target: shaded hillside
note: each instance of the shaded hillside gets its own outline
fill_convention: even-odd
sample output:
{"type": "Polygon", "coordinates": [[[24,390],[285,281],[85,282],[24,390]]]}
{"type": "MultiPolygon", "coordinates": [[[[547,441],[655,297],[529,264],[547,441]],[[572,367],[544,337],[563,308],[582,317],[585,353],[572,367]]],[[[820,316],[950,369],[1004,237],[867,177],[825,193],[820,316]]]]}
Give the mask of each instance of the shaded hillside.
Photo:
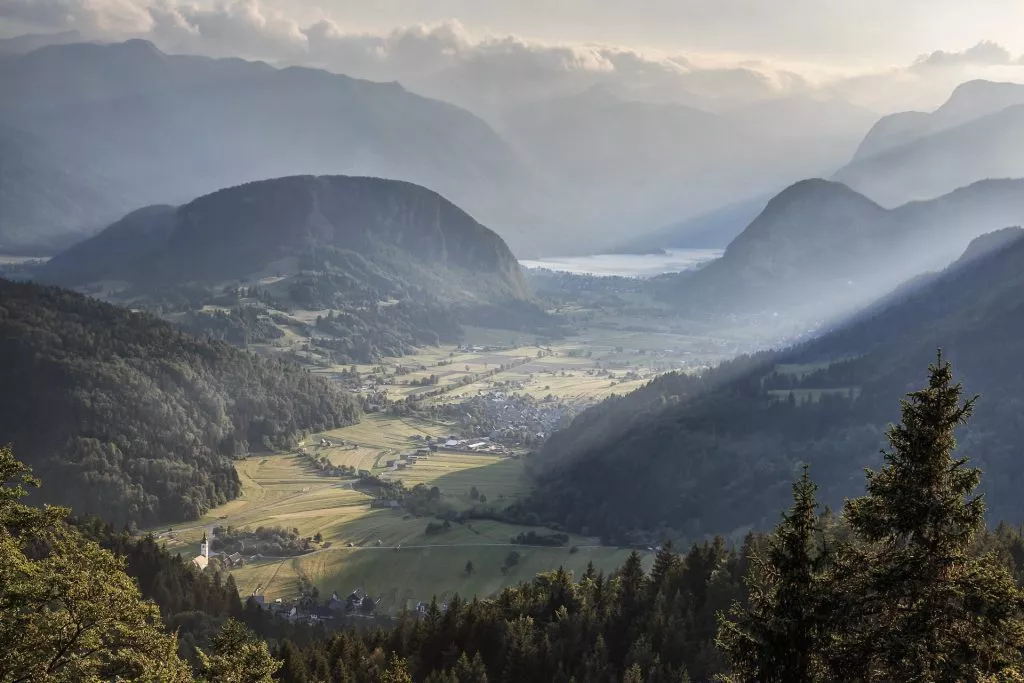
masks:
{"type": "MultiPolygon", "coordinates": [[[[833,177],[885,206],[895,206],[909,201],[933,198],[974,182],[992,178],[1024,178],[1024,104],[1018,104],[958,125],[920,136],[867,157],[857,159],[838,171],[833,177]]],[[[919,122],[913,121],[914,131],[919,122]]]]}
{"type": "Polygon", "coordinates": [[[42,494],[49,501],[72,506],[80,514],[96,514],[119,525],[131,521],[143,524],[194,518],[239,494],[241,487],[231,459],[248,451],[287,446],[305,430],[324,430],[347,424],[357,419],[358,408],[349,396],[294,365],[260,359],[224,344],[200,341],[149,315],[135,313],[61,289],[0,281],[0,442],[11,443],[48,483],[42,494]]]}
{"type": "Polygon", "coordinates": [[[984,181],[928,202],[915,202],[889,211],[842,184],[820,180],[808,180],[795,184],[772,199],[761,214],[728,246],[723,257],[699,270],[679,275],[668,283],[665,297],[692,311],[730,313],[787,311],[809,319],[837,319],[863,306],[911,276],[948,265],[979,233],[1024,222],[1024,181],[984,181]]]}
{"type": "Polygon", "coordinates": [[[1013,83],[1004,83],[981,80],[974,80],[962,84],[955,89],[948,100],[934,112],[902,112],[886,116],[877,121],[862,141],[852,161],[860,161],[933,134],[1000,111],[1010,106],[1024,104],[1024,85],[1013,83]]]}
{"type": "Polygon", "coordinates": [[[133,212],[104,231],[55,257],[36,273],[45,281],[104,293],[105,297],[154,310],[196,332],[242,344],[272,340],[284,335],[275,325],[290,327],[322,349],[328,364],[374,361],[382,356],[400,356],[422,346],[460,340],[460,322],[513,329],[549,328],[553,323],[532,299],[515,258],[501,238],[435,192],[404,182],[370,178],[297,176],[242,185],[205,196],[180,207],[155,206],[133,212]],[[293,310],[332,312],[328,318],[318,314],[314,327],[309,316],[288,317],[293,310]]]}
{"type": "MultiPolygon", "coordinates": [[[[427,184],[507,229],[527,224],[511,203],[509,187],[521,187],[523,177],[514,154],[483,121],[452,105],[414,95],[395,83],[373,83],[306,68],[276,69],[262,62],[165,55],[148,42],[136,40],[110,45],[82,44],[54,45],[0,61],[0,120],[44,139],[60,158],[91,166],[108,179],[97,201],[87,207],[109,223],[129,209],[156,203],[177,203],[217,189],[259,179],[299,173],[349,173],[397,178],[427,184]]],[[[80,232],[97,227],[63,208],[60,193],[53,197],[32,194],[18,198],[18,212],[31,216],[57,215],[58,223],[80,232]]],[[[27,228],[43,230],[49,223],[37,220],[18,230],[19,245],[30,238],[27,228]]],[[[0,241],[12,239],[10,223],[0,223],[0,241]]],[[[524,233],[510,230],[513,237],[527,239],[524,233]]]]}
{"type": "Polygon", "coordinates": [[[247,184],[209,194],[177,208],[155,206],[131,214],[103,232],[52,259],[41,272],[42,277],[58,284],[81,285],[103,280],[125,281],[142,290],[195,282],[211,284],[246,279],[268,270],[287,276],[299,270],[318,270],[330,265],[348,276],[354,285],[398,292],[402,285],[429,288],[433,294],[453,302],[517,300],[529,298],[517,262],[502,239],[436,193],[408,183],[370,178],[296,176],[247,184]]]}
{"type": "Polygon", "coordinates": [[[1019,361],[1024,337],[1024,239],[1001,239],[1003,247],[987,251],[982,242],[972,246],[966,262],[953,265],[935,279],[894,299],[893,304],[799,348],[747,360],[748,371],[709,389],[680,396],[677,378],[665,377],[642,391],[583,413],[567,430],[555,434],[533,463],[540,491],[529,509],[566,526],[620,541],[654,538],[666,529],[691,537],[768,526],[787,497],[789,483],[801,462],[810,462],[826,502],[834,506],[862,490],[862,467],[875,465],[887,422],[898,417],[894,401],[921,382],[921,370],[941,346],[969,392],[983,394],[976,415],[962,439],[963,450],[986,471],[986,499],[992,518],[1024,522],[1018,501],[1022,479],[1017,456],[1024,430],[1019,418],[1024,381],[1019,361]]]}

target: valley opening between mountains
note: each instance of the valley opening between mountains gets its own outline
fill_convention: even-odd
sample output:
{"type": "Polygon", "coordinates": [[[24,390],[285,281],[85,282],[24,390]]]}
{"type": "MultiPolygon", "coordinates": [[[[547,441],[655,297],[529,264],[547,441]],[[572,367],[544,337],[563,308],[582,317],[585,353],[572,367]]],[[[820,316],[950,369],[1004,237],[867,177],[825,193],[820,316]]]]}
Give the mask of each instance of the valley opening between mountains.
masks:
{"type": "MultiPolygon", "coordinates": [[[[468,74],[446,68],[411,85],[352,77],[294,58],[265,62],[167,47],[158,37],[95,41],[75,34],[0,34],[0,542],[0,681],[558,682],[1024,680],[1024,419],[1024,84],[976,78],[945,81],[927,112],[865,107],[829,94],[666,96],[604,80],[562,81],[585,61],[577,50],[561,75],[528,97],[455,89],[468,74]]],[[[934,77],[941,53],[907,68],[916,80],[934,77]]],[[[669,70],[698,89],[696,61],[669,70]]],[[[514,41],[494,44],[492,59],[528,45],[514,41]]],[[[761,80],[737,66],[737,92],[761,80]]],[[[764,87],[794,87],[777,73],[764,87]]]]}

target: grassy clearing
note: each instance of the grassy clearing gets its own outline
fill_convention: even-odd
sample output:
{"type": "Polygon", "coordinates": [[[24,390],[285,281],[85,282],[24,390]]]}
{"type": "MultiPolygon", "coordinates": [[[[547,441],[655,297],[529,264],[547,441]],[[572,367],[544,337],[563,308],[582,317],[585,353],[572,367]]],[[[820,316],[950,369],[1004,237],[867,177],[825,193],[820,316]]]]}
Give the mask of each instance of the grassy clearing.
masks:
{"type": "Polygon", "coordinates": [[[593,562],[597,569],[609,572],[621,566],[629,551],[613,548],[587,548],[571,554],[568,548],[524,548],[476,546],[436,546],[427,548],[378,549],[374,548],[338,548],[276,564],[254,564],[233,573],[243,595],[259,588],[270,599],[291,595],[298,587],[301,576],[307,578],[320,588],[322,596],[335,592],[345,595],[358,587],[381,599],[379,609],[390,614],[411,608],[419,601],[429,601],[434,595],[443,602],[455,595],[485,597],[496,593],[506,586],[531,579],[538,573],[562,567],[578,575],[584,572],[588,562],[593,562]],[[512,549],[520,554],[520,562],[507,572],[501,571],[504,560],[512,549]],[[467,561],[473,564],[473,573],[466,574],[467,561]]]}
{"type": "MultiPolygon", "coordinates": [[[[350,483],[317,475],[295,455],[276,455],[239,461],[238,471],[243,483],[242,497],[212,511],[201,520],[163,537],[168,547],[188,557],[195,554],[200,537],[216,524],[241,527],[276,526],[298,529],[303,536],[323,535],[323,550],[295,558],[260,559],[232,571],[243,595],[258,591],[270,598],[295,596],[303,576],[313,582],[325,596],[334,591],[347,592],[358,586],[385,598],[380,609],[390,612],[402,610],[410,601],[427,600],[434,594],[444,600],[456,591],[464,595],[489,595],[506,586],[561,566],[581,572],[589,560],[609,571],[620,565],[628,552],[619,549],[596,547],[596,540],[572,535],[570,544],[580,548],[529,548],[511,545],[510,538],[529,528],[486,520],[453,525],[448,532],[427,536],[424,530],[431,519],[414,517],[406,512],[369,508],[370,497],[351,488],[350,483]],[[520,553],[520,563],[506,574],[500,569],[511,550],[520,553]],[[465,573],[466,561],[473,562],[474,573],[465,573]]],[[[511,500],[530,491],[521,460],[455,453],[438,453],[408,469],[394,474],[411,486],[420,483],[441,488],[445,500],[458,508],[470,505],[469,491],[474,486],[490,500],[511,500]]],[[[374,449],[400,442],[423,426],[377,418],[358,428],[346,428],[340,438],[353,439],[352,429],[374,449]]]]}

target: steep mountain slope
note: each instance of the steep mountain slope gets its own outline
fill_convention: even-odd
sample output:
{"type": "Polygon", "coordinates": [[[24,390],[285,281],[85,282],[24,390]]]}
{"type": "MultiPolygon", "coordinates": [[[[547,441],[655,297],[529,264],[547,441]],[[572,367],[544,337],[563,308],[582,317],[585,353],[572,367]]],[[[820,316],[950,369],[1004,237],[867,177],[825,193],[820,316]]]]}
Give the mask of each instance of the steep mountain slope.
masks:
{"type": "Polygon", "coordinates": [[[291,258],[303,261],[312,269],[317,261],[330,260],[352,265],[351,277],[370,285],[385,274],[397,281],[431,289],[434,294],[454,301],[520,299],[528,297],[518,264],[501,238],[439,195],[425,188],[399,181],[341,176],[295,176],[240,185],[198,198],[178,208],[155,206],[131,214],[98,235],[53,258],[41,272],[41,277],[59,284],[80,285],[101,280],[125,281],[144,288],[182,284],[188,282],[216,283],[246,278],[272,267],[285,273],[287,266],[278,262],[291,258]]]}
{"type": "MultiPolygon", "coordinates": [[[[108,223],[131,208],[157,203],[176,203],[219,188],[254,180],[298,173],[351,173],[397,178],[426,184],[453,197],[519,239],[527,239],[521,218],[511,199],[524,182],[519,162],[502,140],[483,121],[454,106],[414,95],[395,83],[372,83],[305,68],[276,69],[262,63],[163,54],[148,42],[136,40],[114,45],[75,44],[50,46],[0,62],[0,121],[40,137],[64,159],[93,167],[106,178],[98,213],[111,204],[119,209],[103,218],[108,223]]],[[[82,230],[95,227],[68,215],[46,197],[29,196],[23,199],[26,215],[55,213],[82,230]]],[[[0,223],[0,238],[12,227],[0,223]]]]}
{"type": "MultiPolygon", "coordinates": [[[[869,156],[859,158],[838,171],[833,177],[886,206],[894,206],[909,201],[936,197],[957,188],[983,179],[1024,177],[1024,104],[1018,104],[978,118],[919,137],[869,156]]],[[[921,121],[913,121],[910,130],[916,130],[921,121]]]]}
{"type": "Polygon", "coordinates": [[[1018,501],[1022,478],[1017,455],[1024,429],[1019,419],[1024,382],[1019,360],[1024,344],[1024,241],[1010,233],[973,245],[962,260],[929,282],[905,291],[886,306],[808,344],[788,351],[735,361],[740,373],[711,374],[707,387],[687,388],[694,382],[669,375],[637,393],[583,413],[570,428],[554,435],[533,465],[541,489],[529,509],[568,526],[619,540],[650,538],[668,530],[694,538],[707,533],[725,533],[774,524],[776,510],[783,506],[800,462],[809,462],[814,479],[823,485],[823,501],[834,506],[860,491],[863,467],[876,465],[886,423],[897,417],[895,399],[923,382],[925,365],[941,346],[970,393],[983,394],[976,415],[961,441],[964,449],[986,472],[986,500],[992,519],[1024,520],[1018,501]]]}
{"type": "Polygon", "coordinates": [[[142,524],[200,516],[205,511],[238,495],[241,489],[231,458],[268,447],[286,447],[305,430],[324,430],[354,422],[359,408],[347,394],[294,365],[263,360],[222,343],[200,341],[151,316],[132,312],[60,289],[0,280],[0,433],[0,442],[11,443],[48,483],[43,494],[48,501],[73,506],[77,514],[96,514],[118,525],[132,521],[142,524]]]}
{"type": "Polygon", "coordinates": [[[697,271],[682,274],[671,281],[667,297],[690,310],[730,313],[791,310],[809,318],[824,316],[835,319],[862,306],[916,274],[947,265],[979,234],[1005,226],[1024,223],[1024,181],[983,181],[928,202],[914,202],[889,211],[842,184],[820,180],[809,180],[792,185],[770,201],[762,213],[730,244],[722,258],[697,271]]]}
{"type": "Polygon", "coordinates": [[[859,146],[852,160],[859,161],[927,136],[1000,111],[1011,106],[1024,104],[1024,85],[1013,83],[1004,83],[981,80],[974,80],[962,84],[955,89],[948,100],[934,112],[903,112],[883,117],[873,126],[859,146]]]}

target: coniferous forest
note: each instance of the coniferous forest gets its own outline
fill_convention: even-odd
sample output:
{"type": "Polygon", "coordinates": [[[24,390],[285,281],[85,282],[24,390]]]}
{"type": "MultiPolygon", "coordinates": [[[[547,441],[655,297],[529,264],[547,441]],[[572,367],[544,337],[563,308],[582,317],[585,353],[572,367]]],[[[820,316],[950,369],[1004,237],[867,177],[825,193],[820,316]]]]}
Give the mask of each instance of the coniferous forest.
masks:
{"type": "Polygon", "coordinates": [[[133,522],[144,525],[166,520],[194,519],[212,507],[237,496],[241,488],[232,460],[250,453],[289,446],[305,431],[321,431],[357,421],[359,406],[349,395],[297,366],[256,357],[221,342],[199,340],[154,317],[106,304],[65,290],[0,280],[0,429],[27,463],[52,484],[39,499],[71,506],[77,514],[96,514],[117,525],[133,522]]]}
{"type": "Polygon", "coordinates": [[[1,680],[285,681],[440,682],[733,680],[738,681],[1013,681],[1024,677],[1024,536],[1019,528],[984,526],[984,499],[976,493],[982,474],[956,447],[954,432],[968,421],[975,406],[941,357],[930,366],[926,384],[901,401],[901,422],[890,426],[881,468],[867,472],[864,493],[834,512],[819,506],[812,474],[807,468],[793,486],[792,504],[771,534],[750,534],[739,548],[717,538],[678,553],[666,543],[646,573],[636,552],[611,576],[590,570],[578,578],[558,569],[484,600],[433,602],[422,617],[404,616],[388,628],[321,632],[276,622],[251,602],[242,606],[232,581],[200,574],[149,539],[134,539],[95,522],[71,522],[62,508],[29,508],[20,499],[37,483],[9,448],[0,452],[0,573],[5,579],[0,597],[1,680]]]}

